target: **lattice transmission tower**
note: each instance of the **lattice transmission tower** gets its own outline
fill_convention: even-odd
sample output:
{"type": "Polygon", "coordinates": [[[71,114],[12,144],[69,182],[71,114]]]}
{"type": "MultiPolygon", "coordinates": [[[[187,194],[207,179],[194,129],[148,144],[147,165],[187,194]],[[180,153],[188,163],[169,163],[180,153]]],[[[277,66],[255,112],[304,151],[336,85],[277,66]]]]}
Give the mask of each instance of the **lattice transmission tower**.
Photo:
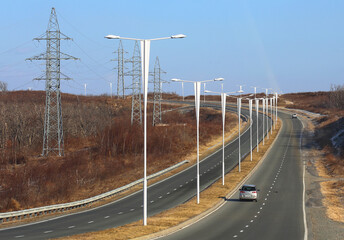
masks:
{"type": "Polygon", "coordinates": [[[162,84],[166,82],[162,80],[161,75],[167,73],[161,69],[159,59],[157,56],[156,59],[153,73],[150,75],[153,75],[154,95],[153,100],[153,126],[162,122],[161,106],[162,94],[162,84]]]}
{"type": "Polygon", "coordinates": [[[38,78],[34,78],[34,80],[46,80],[45,88],[46,92],[45,115],[44,125],[43,148],[42,155],[45,156],[52,152],[62,156],[64,153],[64,144],[63,133],[62,112],[61,97],[60,86],[60,80],[71,80],[68,77],[60,72],[60,60],[70,60],[68,59],[78,60],[74,57],[60,52],[60,40],[73,40],[60,32],[56,13],[54,8],[52,8],[47,30],[42,36],[32,39],[37,41],[46,40],[46,52],[34,57],[26,59],[29,60],[45,60],[46,64],[45,75],[38,78]]]}
{"type": "Polygon", "coordinates": [[[132,105],[131,120],[131,124],[138,123],[138,124],[142,124],[142,105],[141,84],[141,78],[142,74],[141,63],[141,55],[140,51],[139,42],[135,41],[133,56],[131,59],[124,61],[130,63],[131,63],[132,67],[131,71],[130,71],[124,75],[131,76],[132,78],[132,84],[130,87],[132,90],[132,105]]]}
{"type": "Polygon", "coordinates": [[[117,56],[117,59],[114,60],[117,61],[117,68],[116,66],[117,72],[117,98],[124,98],[125,96],[125,83],[124,79],[125,73],[124,74],[125,65],[124,54],[127,53],[123,49],[122,41],[120,39],[118,48],[115,52],[117,56]]]}

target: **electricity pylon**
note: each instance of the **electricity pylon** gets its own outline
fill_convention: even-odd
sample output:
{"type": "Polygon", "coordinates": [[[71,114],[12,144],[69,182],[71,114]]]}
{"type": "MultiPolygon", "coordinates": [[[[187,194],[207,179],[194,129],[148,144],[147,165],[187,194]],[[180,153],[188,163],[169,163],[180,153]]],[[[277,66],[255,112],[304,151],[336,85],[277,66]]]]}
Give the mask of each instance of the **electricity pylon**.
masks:
{"type": "Polygon", "coordinates": [[[124,54],[127,53],[123,49],[122,41],[120,39],[118,50],[114,53],[117,53],[117,59],[115,59],[117,62],[117,98],[124,98],[125,94],[124,71],[125,68],[124,63],[125,62],[124,58],[124,54]]]}
{"type": "Polygon", "coordinates": [[[45,80],[46,82],[45,86],[46,92],[45,116],[44,125],[43,148],[42,155],[45,156],[52,152],[57,154],[60,156],[64,155],[64,142],[63,135],[62,112],[60,85],[60,80],[70,80],[70,78],[60,72],[60,60],[68,60],[70,59],[77,60],[77,58],[71,56],[60,52],[60,40],[73,40],[60,32],[55,9],[52,8],[48,25],[48,27],[45,33],[39,37],[32,40],[46,40],[46,52],[34,57],[26,59],[29,60],[46,60],[46,65],[45,76],[33,79],[36,80],[45,80]]]}
{"type": "Polygon", "coordinates": [[[142,123],[142,109],[141,82],[142,71],[141,66],[141,57],[140,48],[138,42],[139,41],[135,41],[133,56],[132,58],[126,61],[132,64],[132,70],[124,75],[131,76],[132,78],[132,83],[131,87],[132,91],[132,105],[131,120],[131,124],[137,123],[141,125],[142,123]]]}
{"type": "Polygon", "coordinates": [[[152,74],[153,76],[154,93],[153,102],[153,121],[152,123],[154,127],[157,124],[162,122],[161,110],[162,90],[162,83],[166,82],[161,79],[161,74],[165,74],[167,72],[165,72],[160,68],[160,64],[159,59],[160,58],[156,57],[155,65],[154,66],[154,70],[152,74]]]}

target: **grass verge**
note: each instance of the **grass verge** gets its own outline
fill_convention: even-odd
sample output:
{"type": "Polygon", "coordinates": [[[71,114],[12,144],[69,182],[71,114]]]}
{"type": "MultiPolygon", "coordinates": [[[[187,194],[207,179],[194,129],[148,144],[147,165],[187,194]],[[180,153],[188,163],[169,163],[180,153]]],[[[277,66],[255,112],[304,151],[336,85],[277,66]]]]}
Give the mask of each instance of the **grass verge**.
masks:
{"type": "Polygon", "coordinates": [[[222,185],[222,179],[220,179],[200,194],[200,204],[196,204],[196,196],[189,201],[174,208],[149,217],[147,226],[143,226],[143,220],[122,226],[97,232],[92,232],[68,237],[62,238],[70,240],[91,239],[102,239],[106,240],[121,239],[133,239],[137,238],[142,239],[148,239],[163,234],[158,232],[174,231],[190,221],[194,221],[201,216],[205,215],[214,208],[224,202],[225,197],[231,192],[235,191],[241,183],[259,163],[268,150],[269,148],[276,138],[281,126],[281,120],[279,119],[276,125],[276,128],[270,138],[265,140],[265,145],[259,144],[259,153],[254,148],[252,161],[250,161],[250,154],[242,161],[240,174],[238,171],[238,167],[234,168],[230,173],[226,174],[225,179],[225,185],[222,185]]]}

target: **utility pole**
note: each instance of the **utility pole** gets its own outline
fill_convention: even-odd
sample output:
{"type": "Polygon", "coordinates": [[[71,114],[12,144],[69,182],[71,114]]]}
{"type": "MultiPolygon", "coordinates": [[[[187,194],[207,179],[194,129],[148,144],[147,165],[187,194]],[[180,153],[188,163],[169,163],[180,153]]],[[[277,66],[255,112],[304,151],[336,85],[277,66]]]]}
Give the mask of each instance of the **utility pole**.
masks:
{"type": "Polygon", "coordinates": [[[131,124],[137,123],[141,125],[142,125],[142,105],[141,84],[142,73],[141,64],[141,56],[140,49],[138,41],[135,41],[133,56],[131,59],[126,61],[132,64],[132,69],[129,73],[125,74],[128,75],[132,77],[132,83],[131,87],[132,91],[132,105],[131,120],[131,124]]]}
{"type": "Polygon", "coordinates": [[[117,98],[124,98],[125,96],[125,90],[124,75],[125,77],[124,71],[125,67],[124,64],[125,62],[124,57],[124,53],[128,53],[123,50],[123,47],[122,42],[120,39],[118,50],[114,53],[117,53],[117,59],[115,59],[117,62],[117,98]]]}
{"type": "Polygon", "coordinates": [[[73,40],[60,32],[56,14],[55,8],[52,8],[47,30],[41,37],[32,39],[37,41],[46,40],[46,52],[34,57],[25,60],[46,60],[46,67],[45,76],[33,79],[36,80],[46,80],[45,90],[46,90],[45,118],[44,125],[43,148],[42,155],[46,156],[51,152],[63,157],[64,153],[63,126],[62,121],[62,107],[61,103],[60,80],[70,80],[70,78],[60,72],[60,60],[70,60],[68,59],[78,60],[77,58],[60,52],[60,40],[73,40]]]}
{"type": "Polygon", "coordinates": [[[160,68],[160,64],[159,59],[157,56],[156,59],[154,68],[154,72],[152,73],[153,77],[154,90],[153,107],[153,126],[155,126],[157,124],[162,122],[161,106],[162,94],[162,83],[167,81],[162,81],[161,76],[161,74],[165,74],[167,72],[165,72],[160,68]]]}

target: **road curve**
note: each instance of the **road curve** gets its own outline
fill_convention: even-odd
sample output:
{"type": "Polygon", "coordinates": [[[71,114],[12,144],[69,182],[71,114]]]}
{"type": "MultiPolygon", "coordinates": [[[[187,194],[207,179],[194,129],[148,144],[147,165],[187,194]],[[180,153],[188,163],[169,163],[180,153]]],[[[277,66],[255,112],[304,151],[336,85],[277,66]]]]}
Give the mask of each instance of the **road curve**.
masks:
{"type": "MultiPolygon", "coordinates": [[[[0,239],[47,239],[73,235],[87,232],[103,230],[123,225],[142,219],[142,190],[109,204],[96,208],[47,220],[19,226],[11,228],[0,229],[0,239]]],[[[153,185],[148,188],[148,214],[151,216],[176,206],[186,201],[195,196],[196,192],[196,167],[192,166],[178,174],[153,185]]],[[[222,150],[219,150],[201,162],[200,166],[201,180],[200,184],[202,190],[206,188],[221,177],[222,169],[222,150]]],[[[236,166],[238,162],[238,140],[235,140],[225,148],[225,158],[227,172],[236,166]]],[[[242,134],[241,143],[241,153],[243,158],[249,151],[249,130],[242,134]]],[[[256,139],[256,116],[253,112],[253,138],[256,139]]],[[[259,125],[261,130],[262,116],[259,113],[259,125]]],[[[248,109],[243,109],[242,114],[248,116],[248,109]]],[[[259,139],[262,139],[262,131],[259,131],[259,139]]],[[[235,108],[228,107],[228,109],[235,110],[235,108]]],[[[213,105],[214,107],[219,108],[219,105],[213,105]]],[[[257,142],[253,140],[254,146],[257,142]]]]}
{"type": "Polygon", "coordinates": [[[258,202],[242,201],[238,201],[238,192],[228,199],[224,205],[214,213],[192,225],[182,230],[168,236],[161,238],[166,240],[179,239],[195,239],[199,240],[212,239],[238,239],[291,240],[304,239],[304,235],[305,231],[303,219],[303,167],[300,155],[300,140],[302,129],[302,123],[297,119],[291,119],[291,115],[283,113],[278,113],[284,123],[280,135],[276,141],[271,150],[262,164],[257,170],[245,183],[256,184],[260,190],[258,202]]]}

